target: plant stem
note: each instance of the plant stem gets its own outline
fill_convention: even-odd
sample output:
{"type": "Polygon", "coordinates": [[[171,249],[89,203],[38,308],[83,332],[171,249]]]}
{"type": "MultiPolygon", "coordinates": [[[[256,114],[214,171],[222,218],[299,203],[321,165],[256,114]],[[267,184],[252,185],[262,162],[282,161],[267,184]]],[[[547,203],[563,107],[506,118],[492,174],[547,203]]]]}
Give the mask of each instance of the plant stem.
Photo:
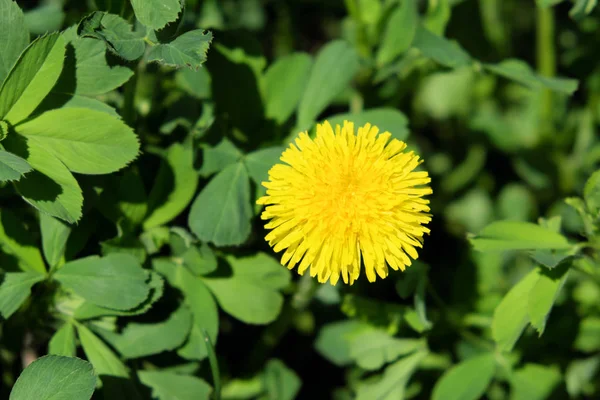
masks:
{"type": "Polygon", "coordinates": [[[124,89],[124,100],[122,114],[123,119],[126,124],[130,126],[133,126],[136,117],[135,108],[135,96],[138,78],[138,68],[134,68],[134,73],[130,80],[125,84],[124,89]]]}
{"type": "MultiPolygon", "coordinates": [[[[549,7],[538,6],[536,20],[537,24],[536,29],[537,65],[537,70],[540,75],[547,77],[552,77],[556,75],[556,56],[554,43],[555,31],[555,24],[553,11],[553,7],[549,7]]],[[[553,93],[548,89],[544,89],[543,93],[541,117],[543,134],[548,134],[551,128],[551,124],[553,111],[553,93]]]]}

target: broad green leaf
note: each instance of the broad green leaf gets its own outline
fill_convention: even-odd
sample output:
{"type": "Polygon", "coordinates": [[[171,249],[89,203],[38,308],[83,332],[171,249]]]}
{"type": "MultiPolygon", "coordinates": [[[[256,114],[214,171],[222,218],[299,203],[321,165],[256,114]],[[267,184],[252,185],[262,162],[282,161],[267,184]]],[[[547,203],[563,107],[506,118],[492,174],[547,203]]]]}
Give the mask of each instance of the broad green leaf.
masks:
{"type": "Polygon", "coordinates": [[[281,125],[291,116],[300,101],[302,95],[308,81],[309,75],[313,62],[311,56],[305,53],[296,52],[280,58],[273,63],[267,70],[264,76],[266,116],[274,120],[281,125]]]}
{"type": "Polygon", "coordinates": [[[90,399],[95,389],[96,379],[92,365],[88,362],[77,358],[52,355],[48,355],[38,359],[29,365],[21,374],[17,380],[10,394],[10,400],[28,400],[32,399],[41,400],[86,400],[90,399]]]}
{"type": "Polygon", "coordinates": [[[255,151],[245,156],[244,161],[249,175],[258,186],[264,181],[268,181],[269,177],[268,172],[275,164],[280,162],[280,157],[285,149],[282,147],[272,147],[255,151]]]}
{"type": "Polygon", "coordinates": [[[107,93],[119,87],[129,80],[133,74],[132,70],[124,66],[118,65],[108,65],[106,58],[106,47],[104,43],[96,39],[77,36],[76,28],[74,27],[64,32],[63,36],[67,43],[67,57],[71,56],[75,58],[75,94],[91,96],[107,93]]]}
{"type": "Polygon", "coordinates": [[[82,216],[83,195],[77,181],[61,161],[43,147],[35,143],[28,143],[19,135],[15,140],[5,140],[6,147],[28,161],[35,171],[29,173],[15,184],[19,194],[29,203],[41,211],[71,223],[77,222],[82,216]]]}
{"type": "Polygon", "coordinates": [[[144,40],[144,32],[138,31],[132,31],[132,25],[128,22],[117,15],[100,12],[94,12],[82,20],[78,27],[77,31],[80,36],[95,38],[104,41],[110,51],[128,61],[132,61],[136,60],[142,56],[145,50],[146,44],[144,40]]]}
{"type": "Polygon", "coordinates": [[[211,249],[207,244],[203,244],[200,246],[193,245],[180,256],[184,266],[193,274],[197,276],[200,275],[205,275],[214,271],[217,267],[217,260],[215,255],[211,249]]]}
{"type": "Polygon", "coordinates": [[[570,17],[576,20],[580,20],[591,13],[597,5],[597,0],[575,0],[575,3],[571,9],[569,13],[570,17]]]}
{"type": "Polygon", "coordinates": [[[537,330],[541,336],[545,328],[546,322],[558,295],[567,278],[570,266],[569,264],[563,264],[555,269],[550,270],[543,268],[536,269],[539,278],[530,291],[528,299],[528,311],[530,322],[537,330]]]}
{"type": "Polygon", "coordinates": [[[359,68],[359,58],[355,51],[347,42],[340,40],[329,42],[318,54],[311,70],[309,79],[298,109],[298,121],[297,125],[302,129],[310,126],[332,101],[340,93],[349,85],[359,68]]]}
{"type": "Polygon", "coordinates": [[[342,127],[344,120],[348,120],[349,122],[353,122],[356,130],[368,123],[378,127],[380,133],[386,132],[390,132],[393,138],[404,141],[409,136],[408,121],[406,116],[398,110],[391,108],[377,108],[373,109],[365,110],[355,114],[347,113],[335,115],[327,119],[334,129],[337,123],[342,127]]]}
{"type": "Polygon", "coordinates": [[[206,55],[212,39],[212,33],[201,30],[192,30],[181,35],[169,43],[156,45],[150,49],[147,58],[148,62],[157,62],[164,65],[172,67],[187,67],[191,69],[199,69],[206,60],[206,55]]]}
{"type": "Polygon", "coordinates": [[[600,318],[595,316],[589,316],[581,320],[578,333],[574,345],[576,349],[587,353],[591,353],[600,350],[600,318]]]}
{"type": "Polygon", "coordinates": [[[67,108],[48,111],[34,119],[21,124],[16,127],[17,132],[25,137],[29,146],[39,146],[55,156],[67,166],[71,171],[86,174],[103,174],[116,171],[124,167],[138,155],[140,145],[136,136],[131,129],[119,119],[111,117],[105,113],[87,109],[67,108]]]}
{"type": "Polygon", "coordinates": [[[207,355],[206,348],[203,337],[203,330],[207,332],[212,342],[216,342],[218,330],[218,310],[215,301],[207,287],[200,278],[191,274],[188,269],[164,259],[156,259],[152,261],[154,269],[166,277],[170,284],[183,292],[185,304],[189,307],[193,315],[193,323],[189,338],[183,347],[179,349],[178,354],[182,357],[188,359],[204,359],[207,355]]]}
{"type": "Polygon", "coordinates": [[[531,68],[524,61],[513,59],[508,59],[496,64],[485,64],[484,67],[490,71],[496,74],[512,80],[532,89],[539,89],[546,88],[558,92],[570,95],[577,90],[578,84],[578,80],[563,78],[554,78],[546,77],[535,74],[531,68]]]}
{"type": "Polygon", "coordinates": [[[354,320],[342,320],[344,321],[330,323],[321,328],[315,342],[315,347],[318,352],[330,362],[340,367],[351,364],[353,360],[353,356],[351,352],[350,342],[350,338],[368,329],[368,325],[354,320]]]}
{"type": "Polygon", "coordinates": [[[56,267],[63,257],[65,252],[67,241],[71,232],[71,227],[58,219],[55,218],[44,213],[40,213],[40,229],[42,237],[42,247],[45,259],[50,267],[52,268],[56,267]]]}
{"type": "Polygon", "coordinates": [[[523,184],[513,183],[504,186],[498,196],[497,205],[501,219],[524,221],[528,220],[536,213],[536,203],[534,197],[527,187],[523,184]]]}
{"type": "Polygon", "coordinates": [[[0,119],[4,119],[14,124],[24,120],[37,107],[50,91],[56,82],[62,70],[65,52],[65,44],[63,38],[57,33],[39,37],[30,44],[19,57],[15,65],[10,71],[0,88],[0,119]]]}
{"type": "Polygon", "coordinates": [[[367,370],[376,370],[388,363],[395,361],[401,356],[407,355],[424,348],[425,344],[422,340],[414,339],[400,339],[392,337],[387,333],[382,330],[369,327],[345,338],[349,343],[350,351],[350,355],[356,362],[358,366],[367,370]]]}
{"type": "Polygon", "coordinates": [[[29,42],[29,33],[26,26],[23,14],[17,3],[12,0],[0,0],[0,83],[4,80],[22,52],[27,46],[29,42]]]}
{"type": "Polygon", "coordinates": [[[596,217],[600,212],[600,169],[599,171],[594,172],[587,181],[584,188],[584,199],[588,210],[596,217]]]}
{"type": "Polygon", "coordinates": [[[92,364],[96,373],[100,376],[105,375],[123,378],[128,378],[128,372],[126,367],[123,363],[106,344],[91,331],[88,328],[81,324],[77,324],[77,330],[80,341],[87,358],[92,364]]]}
{"type": "Polygon", "coordinates": [[[250,205],[250,192],[249,177],[243,164],[239,162],[226,168],[214,177],[203,189],[193,203],[189,215],[188,223],[192,232],[201,240],[205,242],[211,242],[218,246],[240,245],[247,239],[251,230],[252,209],[250,205]]]}
{"type": "Polygon", "coordinates": [[[31,171],[32,167],[24,159],[6,151],[0,149],[0,181],[16,181],[20,180],[23,175],[31,171]]]}
{"type": "Polygon", "coordinates": [[[91,319],[101,316],[132,316],[144,314],[162,297],[164,288],[164,282],[160,274],[153,271],[145,271],[149,277],[148,285],[150,289],[148,297],[138,306],[133,309],[124,311],[102,307],[86,301],[76,309],[73,316],[79,320],[91,319]]]}
{"type": "Polygon", "coordinates": [[[188,94],[198,99],[205,100],[211,98],[211,76],[207,69],[202,68],[195,70],[185,68],[178,71],[175,76],[175,81],[179,88],[183,89],[188,94]]]}
{"type": "Polygon", "coordinates": [[[495,309],[492,322],[492,335],[500,350],[505,351],[511,351],[513,347],[523,332],[529,321],[528,306],[530,292],[538,281],[539,277],[537,270],[533,270],[518,282],[505,296],[500,304],[495,309]]]}
{"type": "Polygon", "coordinates": [[[45,279],[45,277],[36,272],[10,272],[0,276],[0,316],[4,319],[8,319],[23,303],[29,296],[31,291],[31,287],[36,283],[45,279]]]}
{"type": "Polygon", "coordinates": [[[192,314],[186,306],[181,306],[165,320],[160,322],[148,323],[130,323],[126,325],[120,333],[116,333],[108,332],[103,335],[116,350],[126,359],[138,358],[156,354],[166,351],[171,351],[181,346],[188,336],[192,325],[192,314]]]}
{"type": "Polygon", "coordinates": [[[521,368],[513,372],[510,377],[511,393],[510,400],[545,400],[550,396],[556,386],[561,383],[562,378],[559,368],[544,365],[532,364],[526,364],[521,368]]]}
{"type": "Polygon", "coordinates": [[[495,355],[492,353],[487,353],[470,358],[460,363],[447,370],[437,382],[433,389],[432,400],[478,400],[483,396],[494,375],[496,367],[495,355]]]}
{"type": "Polygon", "coordinates": [[[41,3],[36,7],[25,12],[25,23],[27,27],[32,35],[40,35],[48,32],[52,32],[60,30],[62,26],[66,16],[62,8],[63,4],[51,3],[45,4],[41,3]]]}
{"type": "Polygon", "coordinates": [[[198,183],[198,175],[193,166],[194,160],[194,153],[191,144],[183,145],[175,142],[167,151],[165,159],[163,160],[148,200],[150,212],[143,225],[145,230],[161,225],[170,221],[182,212],[187,206],[195,194],[198,183]]]}
{"type": "Polygon", "coordinates": [[[296,399],[297,394],[301,386],[301,381],[294,371],[289,368],[281,361],[277,359],[272,359],[266,365],[264,373],[264,385],[269,399],[286,400],[292,400],[296,399]]]}
{"type": "Polygon", "coordinates": [[[564,236],[558,233],[533,223],[517,221],[496,221],[487,226],[477,235],[469,240],[475,249],[481,251],[531,250],[536,249],[567,249],[572,247],[564,236]]]}
{"type": "Polygon", "coordinates": [[[406,387],[411,377],[421,362],[427,355],[428,351],[420,351],[403,358],[387,367],[382,375],[381,379],[359,382],[356,400],[371,400],[375,399],[382,400],[388,400],[401,399],[405,398],[406,387]]]}
{"type": "Polygon", "coordinates": [[[48,352],[50,354],[72,357],[76,357],[76,352],[75,329],[71,322],[65,322],[55,333],[52,337],[49,343],[48,352]]]}
{"type": "Polygon", "coordinates": [[[426,57],[444,66],[452,68],[457,68],[468,65],[472,62],[470,55],[456,43],[435,34],[430,31],[422,25],[419,25],[412,46],[416,48],[426,57]]]}
{"type": "Polygon", "coordinates": [[[198,377],[177,374],[172,372],[158,371],[139,371],[138,376],[141,382],[152,389],[152,396],[157,399],[164,400],[208,400],[212,391],[210,385],[198,377]]]}
{"type": "Polygon", "coordinates": [[[216,146],[212,147],[205,146],[202,151],[203,157],[202,166],[199,171],[200,175],[206,177],[212,175],[213,173],[221,171],[230,165],[236,163],[244,154],[230,141],[226,138],[223,138],[216,146]]]}
{"type": "Polygon", "coordinates": [[[130,310],[141,304],[148,296],[150,288],[147,282],[147,275],[142,267],[134,257],[128,254],[113,253],[103,257],[91,256],[66,263],[54,276],[59,282],[86,300],[99,306],[121,310],[130,310]]]}
{"type": "MultiPolygon", "coordinates": [[[[53,90],[49,94],[35,111],[35,113],[42,112],[58,108],[84,108],[103,112],[113,117],[120,118],[120,116],[114,108],[103,102],[86,96],[75,94],[57,92],[53,90]]],[[[57,89],[56,85],[53,89],[57,89]]]]}
{"type": "Polygon", "coordinates": [[[181,11],[181,4],[180,0],[131,0],[131,4],[138,20],[144,25],[155,30],[159,30],[169,23],[175,21],[181,11]]]}
{"type": "Polygon", "coordinates": [[[405,0],[393,11],[388,20],[386,26],[376,58],[377,64],[382,66],[390,62],[410,48],[417,31],[419,21],[419,17],[416,0],[405,0]]]}
{"type": "Polygon", "coordinates": [[[234,317],[248,324],[268,324],[277,318],[283,304],[283,297],[279,291],[287,286],[291,279],[290,272],[275,260],[263,253],[258,253],[254,255],[242,258],[228,257],[227,260],[232,270],[232,275],[224,277],[205,277],[203,281],[215,296],[222,309],[234,317]]]}
{"type": "Polygon", "coordinates": [[[565,379],[567,391],[572,398],[576,398],[582,394],[593,394],[595,381],[594,378],[600,369],[600,354],[589,358],[576,360],[572,361],[567,367],[565,375],[565,379]]]}
{"type": "Polygon", "coordinates": [[[26,271],[35,272],[39,274],[46,274],[46,269],[42,257],[32,233],[28,231],[22,220],[9,209],[3,209],[0,214],[0,247],[6,255],[16,258],[16,260],[9,260],[4,255],[0,255],[1,264],[0,268],[7,270],[16,270],[17,265],[21,270],[26,271]],[[11,262],[17,264],[9,268],[11,262]]]}

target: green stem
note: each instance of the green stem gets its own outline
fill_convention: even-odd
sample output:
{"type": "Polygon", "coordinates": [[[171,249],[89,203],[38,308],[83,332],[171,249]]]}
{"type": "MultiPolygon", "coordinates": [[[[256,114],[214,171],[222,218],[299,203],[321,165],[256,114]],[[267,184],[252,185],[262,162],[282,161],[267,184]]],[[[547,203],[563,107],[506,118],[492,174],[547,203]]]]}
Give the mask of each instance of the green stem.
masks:
{"type": "Polygon", "coordinates": [[[203,335],[206,348],[212,373],[214,390],[213,388],[213,400],[221,400],[221,384],[220,373],[216,354],[211,340],[207,332],[203,329],[203,335]]]}
{"type": "Polygon", "coordinates": [[[135,96],[138,78],[138,68],[134,68],[134,73],[130,80],[125,84],[124,89],[124,101],[123,106],[122,115],[124,122],[130,126],[133,126],[136,118],[135,105],[135,96]]]}
{"type": "MultiPolygon", "coordinates": [[[[540,75],[547,77],[552,77],[556,75],[556,55],[554,43],[555,31],[555,25],[553,7],[548,7],[538,6],[537,9],[536,45],[537,49],[537,70],[540,75]]],[[[544,89],[542,103],[542,111],[541,120],[544,133],[548,133],[551,128],[551,124],[553,112],[553,93],[548,89],[544,89]]]]}

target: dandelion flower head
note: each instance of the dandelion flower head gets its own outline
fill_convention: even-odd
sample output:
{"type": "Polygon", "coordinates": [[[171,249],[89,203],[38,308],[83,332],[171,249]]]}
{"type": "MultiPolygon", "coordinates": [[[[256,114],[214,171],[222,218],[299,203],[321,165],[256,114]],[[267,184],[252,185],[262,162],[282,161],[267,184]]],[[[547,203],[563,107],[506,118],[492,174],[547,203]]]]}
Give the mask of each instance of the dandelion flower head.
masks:
{"type": "Polygon", "coordinates": [[[270,221],[264,227],[270,231],[265,238],[276,253],[284,250],[281,263],[291,269],[296,268],[301,276],[307,270],[322,283],[328,281],[335,286],[341,276],[344,282],[352,284],[359,276],[362,265],[370,282],[388,276],[388,268],[404,270],[418,255],[416,248],[422,247],[424,234],[430,231],[424,225],[431,221],[429,201],[422,197],[432,193],[428,185],[430,179],[426,171],[414,171],[422,161],[412,152],[404,152],[407,146],[404,142],[392,138],[389,132],[379,133],[379,129],[367,123],[355,134],[353,122],[344,121],[344,126],[336,125],[335,129],[326,121],[318,126],[314,141],[305,131],[282,154],[280,159],[284,164],[276,164],[269,170],[269,181],[261,183],[267,188],[266,196],[260,198],[256,203],[267,205],[260,218],[270,221]]]}

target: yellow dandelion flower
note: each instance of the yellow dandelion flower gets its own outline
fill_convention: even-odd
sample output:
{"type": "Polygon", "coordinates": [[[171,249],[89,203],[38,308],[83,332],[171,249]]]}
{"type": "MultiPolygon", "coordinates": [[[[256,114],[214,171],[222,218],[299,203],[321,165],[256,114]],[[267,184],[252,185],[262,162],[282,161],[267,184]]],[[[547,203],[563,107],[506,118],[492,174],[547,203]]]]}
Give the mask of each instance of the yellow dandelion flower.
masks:
{"type": "Polygon", "coordinates": [[[276,164],[269,170],[269,181],[261,183],[269,190],[256,203],[267,205],[260,218],[270,220],[264,227],[271,230],[265,238],[276,253],[285,250],[280,262],[292,270],[297,264],[300,276],[309,268],[311,277],[317,276],[320,283],[328,281],[335,285],[341,276],[344,282],[352,284],[360,275],[361,259],[369,282],[375,281],[377,275],[384,279],[388,274],[388,268],[404,270],[418,255],[416,247],[422,247],[423,235],[430,232],[424,225],[431,221],[429,201],[422,197],[433,192],[426,185],[431,181],[426,171],[413,171],[422,161],[412,151],[405,153],[406,144],[396,139],[390,140],[391,135],[388,131],[378,135],[379,129],[369,124],[359,128],[356,136],[353,123],[345,121],[343,127],[336,125],[335,134],[329,122],[317,125],[317,132],[314,141],[304,131],[282,154],[280,160],[286,164],[276,164]]]}

